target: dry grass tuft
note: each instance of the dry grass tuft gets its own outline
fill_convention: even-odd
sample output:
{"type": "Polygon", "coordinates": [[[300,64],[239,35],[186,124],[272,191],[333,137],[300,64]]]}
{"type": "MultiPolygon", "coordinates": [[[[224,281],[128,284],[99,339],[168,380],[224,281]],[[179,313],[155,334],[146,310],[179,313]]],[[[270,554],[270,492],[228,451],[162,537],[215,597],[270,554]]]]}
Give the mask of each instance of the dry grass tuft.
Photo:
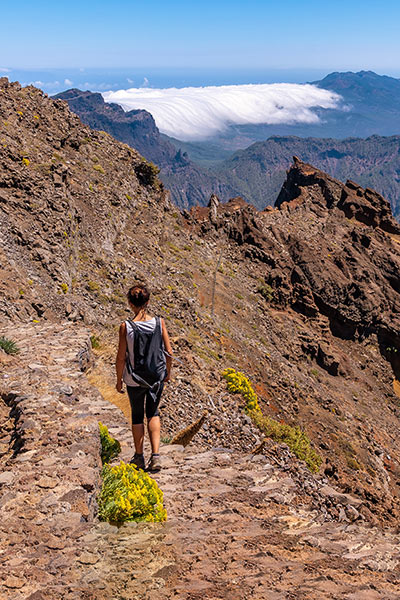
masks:
{"type": "Polygon", "coordinates": [[[115,380],[107,376],[105,369],[98,365],[87,373],[87,378],[90,384],[94,386],[100,392],[104,399],[112,403],[120,409],[129,421],[131,417],[130,405],[128,397],[126,393],[122,394],[118,393],[115,387],[115,380]]]}

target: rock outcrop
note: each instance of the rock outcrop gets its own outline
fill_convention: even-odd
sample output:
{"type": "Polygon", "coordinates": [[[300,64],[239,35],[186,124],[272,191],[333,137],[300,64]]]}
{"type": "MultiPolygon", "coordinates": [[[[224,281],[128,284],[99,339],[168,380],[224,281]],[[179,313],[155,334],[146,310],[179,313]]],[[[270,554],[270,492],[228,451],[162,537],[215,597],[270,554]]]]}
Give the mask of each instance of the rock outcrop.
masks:
{"type": "MultiPolygon", "coordinates": [[[[221,181],[234,190],[234,195],[240,195],[260,210],[267,205],[273,205],[286,178],[286,172],[290,167],[292,155],[297,155],[305,162],[309,163],[340,181],[353,180],[365,187],[373,188],[390,201],[393,213],[398,220],[400,216],[400,186],[398,176],[400,165],[400,135],[385,137],[374,135],[366,139],[351,137],[344,139],[338,139],[323,137],[295,137],[294,135],[274,136],[256,143],[243,150],[238,150],[228,159],[216,166],[216,172],[221,181]]],[[[335,131],[335,138],[339,135],[335,131]]]]}

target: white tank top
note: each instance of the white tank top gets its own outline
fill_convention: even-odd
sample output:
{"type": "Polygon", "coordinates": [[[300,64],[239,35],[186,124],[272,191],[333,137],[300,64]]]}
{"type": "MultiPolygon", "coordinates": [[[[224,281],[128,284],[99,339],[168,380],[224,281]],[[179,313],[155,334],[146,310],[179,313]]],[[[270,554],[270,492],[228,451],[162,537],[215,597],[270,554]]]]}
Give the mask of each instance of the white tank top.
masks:
{"type": "MultiPolygon", "coordinates": [[[[126,330],[127,350],[129,354],[130,359],[132,366],[134,363],[134,331],[132,325],[126,320],[126,330]]],[[[146,333],[150,333],[154,331],[156,326],[156,318],[154,317],[147,321],[134,321],[135,325],[141,330],[146,333]]],[[[133,379],[125,365],[123,376],[123,380],[126,385],[132,387],[140,387],[133,379]]],[[[160,322],[160,328],[161,326],[161,320],[160,322]]]]}

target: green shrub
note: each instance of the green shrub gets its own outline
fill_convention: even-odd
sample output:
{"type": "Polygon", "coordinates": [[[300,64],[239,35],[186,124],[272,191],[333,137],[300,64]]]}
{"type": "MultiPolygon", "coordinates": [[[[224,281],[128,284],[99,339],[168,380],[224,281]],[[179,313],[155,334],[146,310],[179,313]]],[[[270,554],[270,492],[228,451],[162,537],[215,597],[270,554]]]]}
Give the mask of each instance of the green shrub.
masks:
{"type": "Polygon", "coordinates": [[[100,288],[100,284],[94,281],[90,280],[89,280],[86,285],[86,289],[89,291],[94,292],[99,290],[100,288]]]}
{"type": "Polygon", "coordinates": [[[100,346],[100,341],[98,337],[99,336],[93,335],[90,336],[91,346],[94,349],[98,349],[100,346]]]}
{"type": "Polygon", "coordinates": [[[323,459],[311,448],[311,443],[307,435],[297,426],[294,427],[277,421],[267,416],[263,415],[258,403],[258,398],[247,377],[242,373],[230,368],[223,371],[222,376],[227,382],[228,391],[235,393],[239,393],[246,401],[246,405],[245,410],[257,427],[268,437],[278,442],[286,443],[295,456],[301,460],[304,460],[311,472],[318,472],[323,459]]]}
{"type": "Polygon", "coordinates": [[[103,468],[102,473],[103,482],[101,491],[98,499],[99,513],[100,520],[118,523],[127,521],[146,522],[161,522],[166,520],[167,514],[163,506],[163,494],[157,484],[147,473],[133,465],[121,461],[120,465],[112,467],[106,464],[103,468]]]}
{"type": "Polygon", "coordinates": [[[21,351],[20,350],[17,345],[14,341],[10,340],[3,336],[1,336],[0,339],[0,348],[7,354],[13,355],[17,354],[21,351]]]}
{"type": "Polygon", "coordinates": [[[103,465],[107,463],[118,455],[121,451],[121,447],[119,441],[111,437],[106,426],[99,422],[99,426],[101,446],[101,459],[103,465]]]}
{"type": "Polygon", "coordinates": [[[94,164],[96,165],[93,165],[93,169],[101,173],[102,174],[106,173],[105,172],[102,166],[98,164],[94,164]]]}
{"type": "Polygon", "coordinates": [[[349,457],[347,457],[346,460],[348,467],[353,470],[358,471],[361,469],[361,465],[360,464],[356,459],[349,457]]]}
{"type": "Polygon", "coordinates": [[[65,283],[61,283],[60,285],[61,291],[65,294],[67,294],[68,290],[69,289],[67,284],[65,283]]]}
{"type": "Polygon", "coordinates": [[[148,185],[153,187],[157,189],[160,187],[160,182],[157,177],[160,171],[159,167],[148,161],[144,160],[133,168],[134,169],[140,183],[144,185],[148,185]]]}
{"type": "Polygon", "coordinates": [[[259,279],[259,284],[257,288],[257,293],[261,294],[266,301],[270,302],[273,300],[274,294],[274,290],[270,285],[265,283],[262,279],[259,279]]]}

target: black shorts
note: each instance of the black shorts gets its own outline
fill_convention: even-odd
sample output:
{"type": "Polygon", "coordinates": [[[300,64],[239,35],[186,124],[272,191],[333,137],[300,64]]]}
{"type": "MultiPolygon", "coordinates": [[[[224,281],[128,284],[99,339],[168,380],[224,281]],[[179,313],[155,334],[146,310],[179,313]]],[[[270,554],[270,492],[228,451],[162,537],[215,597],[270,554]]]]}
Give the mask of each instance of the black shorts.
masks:
{"type": "Polygon", "coordinates": [[[146,416],[148,420],[155,416],[159,416],[159,412],[158,408],[164,385],[163,381],[156,392],[143,387],[127,386],[127,392],[130,400],[132,420],[132,425],[138,424],[142,424],[144,420],[144,414],[146,410],[146,416]]]}

